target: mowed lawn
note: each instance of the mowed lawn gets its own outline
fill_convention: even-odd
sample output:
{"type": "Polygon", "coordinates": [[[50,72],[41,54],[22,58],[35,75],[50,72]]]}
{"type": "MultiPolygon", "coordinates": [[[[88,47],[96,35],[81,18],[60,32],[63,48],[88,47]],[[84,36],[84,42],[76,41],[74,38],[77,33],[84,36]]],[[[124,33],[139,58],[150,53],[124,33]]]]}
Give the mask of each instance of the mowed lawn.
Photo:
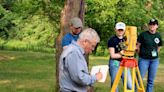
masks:
{"type": "Polygon", "coordinates": [[[9,51],[1,51],[0,49],[0,92],[55,92],[55,63],[54,54],[48,54],[36,52],[27,52],[9,51]]]}
{"type": "MultiPolygon", "coordinates": [[[[0,50],[0,92],[55,92],[55,84],[56,78],[55,73],[56,69],[55,60],[54,54],[43,53],[35,52],[26,52],[12,51],[8,51],[0,50]]],[[[160,63],[157,75],[155,82],[154,92],[164,92],[164,86],[163,88],[164,82],[164,61],[163,54],[160,59],[160,63]]],[[[94,92],[110,92],[110,79],[109,74],[105,83],[96,83],[94,86],[94,92]]],[[[89,68],[90,70],[92,66],[101,64],[108,64],[108,57],[99,57],[91,56],[89,57],[90,61],[89,68]]],[[[120,92],[123,92],[122,89],[123,86],[121,81],[120,80],[119,88],[120,92]]],[[[144,85],[146,82],[146,78],[144,81],[144,85]]]]}

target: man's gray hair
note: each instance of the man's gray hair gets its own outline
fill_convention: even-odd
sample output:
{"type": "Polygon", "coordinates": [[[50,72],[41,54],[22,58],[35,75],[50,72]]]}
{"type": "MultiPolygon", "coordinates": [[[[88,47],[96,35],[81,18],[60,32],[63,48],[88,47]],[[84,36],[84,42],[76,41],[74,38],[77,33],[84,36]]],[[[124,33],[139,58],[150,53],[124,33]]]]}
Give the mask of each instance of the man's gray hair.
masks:
{"type": "Polygon", "coordinates": [[[81,40],[86,40],[86,39],[90,41],[93,39],[94,39],[97,43],[101,41],[100,40],[99,36],[95,30],[91,28],[88,28],[84,30],[80,33],[79,38],[81,40]]]}

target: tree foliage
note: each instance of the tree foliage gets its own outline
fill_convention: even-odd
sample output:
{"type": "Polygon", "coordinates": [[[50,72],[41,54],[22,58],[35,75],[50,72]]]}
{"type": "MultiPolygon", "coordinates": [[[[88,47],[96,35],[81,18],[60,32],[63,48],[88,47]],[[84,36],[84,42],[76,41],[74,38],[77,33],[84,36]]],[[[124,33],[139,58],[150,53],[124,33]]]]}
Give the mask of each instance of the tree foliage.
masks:
{"type": "Polygon", "coordinates": [[[163,4],[162,0],[157,0],[159,1],[153,0],[109,0],[111,1],[107,0],[87,0],[86,3],[87,1],[86,11],[87,9],[85,21],[87,26],[95,28],[98,32],[101,38],[101,42],[99,47],[97,49],[98,55],[106,55],[108,54],[106,49],[107,47],[107,41],[114,33],[114,24],[120,21],[121,21],[127,24],[125,25],[137,26],[139,32],[147,29],[147,27],[146,27],[148,22],[151,18],[155,18],[159,20],[161,27],[160,25],[159,31],[162,31],[163,27],[162,28],[163,20],[163,16],[162,16],[164,11],[163,7],[164,7],[163,4]],[[159,9],[160,11],[160,12],[158,11],[159,9]],[[163,10],[161,10],[162,8],[163,10]]]}
{"type": "MultiPolygon", "coordinates": [[[[41,46],[47,48],[51,48],[54,44],[54,40],[59,32],[60,28],[60,13],[64,6],[64,1],[66,0],[0,0],[0,39],[1,47],[9,46],[8,45],[9,43],[14,41],[19,42],[25,45],[24,49],[36,46],[36,47],[40,47],[41,46]]],[[[162,32],[164,28],[164,15],[163,17],[164,11],[164,4],[163,0],[85,0],[86,5],[85,6],[85,17],[84,19],[86,27],[91,27],[95,29],[99,34],[101,38],[101,41],[95,53],[98,52],[98,55],[102,55],[107,54],[106,50],[107,46],[107,41],[114,33],[114,26],[116,22],[121,21],[125,22],[128,25],[132,25],[137,26],[138,30],[138,32],[140,32],[147,29],[147,24],[149,20],[149,19],[154,18],[158,19],[159,21],[160,26],[158,30],[162,32]]],[[[17,47],[19,48],[21,44],[17,47]]],[[[12,43],[11,46],[8,47],[12,47],[12,43]]]]}
{"type": "Polygon", "coordinates": [[[18,47],[19,49],[21,46],[25,46],[22,48],[27,49],[31,49],[34,47],[41,47],[50,48],[54,46],[54,40],[57,35],[59,31],[59,27],[60,13],[63,4],[62,0],[61,1],[53,0],[52,1],[48,0],[3,0],[0,5],[0,23],[1,21],[0,28],[0,37],[1,41],[4,40],[3,46],[1,45],[3,48],[7,46],[8,47],[14,47],[15,49],[15,45],[10,43],[16,41],[15,43],[20,43],[18,47]],[[10,46],[7,45],[11,44],[10,45],[10,46]]]}

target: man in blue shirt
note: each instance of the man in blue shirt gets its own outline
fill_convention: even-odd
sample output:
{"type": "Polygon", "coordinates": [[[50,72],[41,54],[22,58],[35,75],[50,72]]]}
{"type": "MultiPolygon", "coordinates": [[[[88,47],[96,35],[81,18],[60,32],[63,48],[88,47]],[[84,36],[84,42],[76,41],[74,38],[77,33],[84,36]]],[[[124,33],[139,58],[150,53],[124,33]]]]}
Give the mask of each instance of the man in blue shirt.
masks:
{"type": "Polygon", "coordinates": [[[83,26],[81,19],[77,17],[75,17],[71,19],[70,22],[69,27],[70,25],[71,32],[66,34],[63,38],[62,41],[62,46],[64,50],[72,41],[72,40],[77,41],[78,38],[80,33],[81,33],[83,26]]]}
{"type": "Polygon", "coordinates": [[[100,40],[100,39],[97,33],[94,29],[89,28],[80,33],[79,38],[76,43],[74,40],[70,45],[68,45],[66,49],[64,49],[60,57],[59,70],[59,77],[60,91],[63,92],[87,92],[87,87],[92,85],[98,80],[102,79],[102,74],[103,73],[99,72],[95,75],[91,75],[89,74],[87,64],[84,56],[87,54],[92,53],[92,52],[95,48],[97,44],[100,40]]]}

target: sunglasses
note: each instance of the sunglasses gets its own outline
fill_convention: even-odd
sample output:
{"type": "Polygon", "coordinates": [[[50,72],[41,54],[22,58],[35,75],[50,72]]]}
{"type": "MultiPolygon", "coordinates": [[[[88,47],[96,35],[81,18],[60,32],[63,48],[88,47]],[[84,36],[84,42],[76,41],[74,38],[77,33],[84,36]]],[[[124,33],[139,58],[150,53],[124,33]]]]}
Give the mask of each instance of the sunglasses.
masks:
{"type": "Polygon", "coordinates": [[[77,29],[81,29],[81,27],[76,27],[78,28],[74,28],[77,29]]]}
{"type": "Polygon", "coordinates": [[[119,29],[116,31],[125,31],[123,29],[119,29]]]}

